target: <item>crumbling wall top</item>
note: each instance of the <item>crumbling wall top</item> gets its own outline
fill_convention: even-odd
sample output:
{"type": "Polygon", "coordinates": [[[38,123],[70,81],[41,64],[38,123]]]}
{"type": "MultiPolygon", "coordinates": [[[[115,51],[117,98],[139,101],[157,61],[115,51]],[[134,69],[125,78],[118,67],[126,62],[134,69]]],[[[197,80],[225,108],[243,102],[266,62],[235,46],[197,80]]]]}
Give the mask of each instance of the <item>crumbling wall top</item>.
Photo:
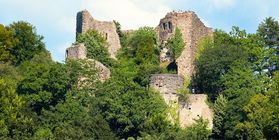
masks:
{"type": "Polygon", "coordinates": [[[108,43],[108,51],[111,57],[112,58],[116,59],[117,51],[121,48],[120,43],[119,37],[116,31],[116,25],[111,21],[99,21],[93,18],[87,10],[84,10],[77,13],[76,22],[76,33],[77,35],[81,33],[83,33],[91,29],[98,31],[106,40],[108,43]]]}
{"type": "Polygon", "coordinates": [[[160,93],[167,94],[176,94],[178,89],[182,87],[184,83],[184,78],[176,74],[152,74],[150,78],[150,86],[160,91],[160,93]]]}
{"type": "Polygon", "coordinates": [[[66,58],[75,59],[85,59],[87,54],[86,48],[84,44],[83,43],[79,43],[77,44],[72,44],[72,46],[66,49],[66,56],[65,56],[66,58]]]}

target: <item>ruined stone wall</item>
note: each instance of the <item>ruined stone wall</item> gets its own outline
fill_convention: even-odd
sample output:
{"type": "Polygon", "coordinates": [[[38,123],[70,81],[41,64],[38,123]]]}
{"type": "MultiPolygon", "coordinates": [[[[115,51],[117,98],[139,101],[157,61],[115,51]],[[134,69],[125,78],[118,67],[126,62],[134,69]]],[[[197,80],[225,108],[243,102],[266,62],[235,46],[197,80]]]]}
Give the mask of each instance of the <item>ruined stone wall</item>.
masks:
{"type": "Polygon", "coordinates": [[[178,73],[180,75],[191,77],[193,75],[194,71],[194,63],[197,51],[198,45],[199,40],[207,35],[212,36],[213,33],[211,28],[206,27],[200,20],[196,14],[194,13],[192,13],[191,20],[191,25],[192,23],[190,30],[191,30],[189,43],[188,44],[186,39],[186,44],[185,48],[182,53],[180,57],[177,59],[178,73]]]}
{"type": "Polygon", "coordinates": [[[155,89],[159,91],[161,95],[167,104],[171,102],[178,102],[177,88],[178,89],[182,87],[183,87],[184,80],[181,76],[174,74],[152,74],[150,80],[150,86],[155,89]]]}
{"type": "MultiPolygon", "coordinates": [[[[159,24],[156,28],[155,30],[159,35],[159,40],[163,47],[165,43],[166,43],[168,39],[174,35],[176,27],[177,27],[181,30],[183,41],[184,39],[185,45],[184,49],[181,54],[177,59],[176,61],[178,68],[178,74],[182,76],[186,76],[191,77],[193,73],[194,69],[193,63],[194,61],[199,39],[200,39],[208,34],[211,35],[212,33],[211,29],[205,26],[200,20],[194,12],[190,11],[185,11],[187,12],[171,12],[166,15],[163,19],[161,19],[159,24]]],[[[162,58],[161,62],[165,60],[173,60],[170,58],[166,58],[160,57],[162,58]]],[[[161,56],[168,56],[164,54],[162,54],[166,52],[162,51],[160,55],[161,56]]]]}
{"type": "Polygon", "coordinates": [[[121,48],[120,43],[119,37],[116,31],[116,27],[114,23],[115,22],[101,21],[95,20],[90,14],[87,10],[82,10],[84,11],[78,12],[76,20],[76,33],[83,33],[90,29],[93,29],[97,31],[101,34],[103,35],[103,36],[107,41],[109,45],[108,44],[108,49],[109,53],[112,58],[116,59],[117,51],[121,48]]]}
{"type": "MultiPolygon", "coordinates": [[[[178,117],[178,123],[179,123],[181,127],[185,127],[189,126],[195,122],[195,119],[199,119],[197,118],[201,117],[204,119],[209,121],[209,123],[208,127],[211,128],[213,127],[213,112],[206,103],[207,97],[207,95],[203,94],[191,94],[189,95],[189,99],[187,103],[184,102],[179,100],[179,94],[177,94],[178,89],[182,88],[184,83],[184,78],[176,74],[152,74],[150,78],[150,87],[153,88],[158,91],[163,98],[166,103],[169,107],[169,108],[176,109],[176,110],[175,111],[178,117]],[[175,108],[175,106],[178,106],[178,108],[175,108]]],[[[174,120],[173,116],[169,117],[169,119],[173,121],[174,120]]]]}
{"type": "Polygon", "coordinates": [[[207,100],[207,95],[203,94],[190,94],[189,98],[189,102],[188,102],[185,104],[180,104],[179,113],[179,122],[181,126],[181,127],[185,127],[189,126],[195,122],[195,120],[201,117],[205,120],[208,120],[209,124],[208,123],[208,128],[213,128],[213,110],[209,108],[210,107],[206,104],[207,100]]]}
{"type": "Polygon", "coordinates": [[[74,44],[70,47],[66,49],[66,58],[75,59],[85,59],[86,57],[86,48],[83,43],[78,43],[80,44],[74,44]]]}
{"type": "Polygon", "coordinates": [[[94,65],[98,72],[98,76],[99,80],[103,82],[104,81],[110,78],[110,74],[111,74],[110,70],[104,65],[100,62],[92,59],[88,59],[88,61],[92,61],[94,65]]]}

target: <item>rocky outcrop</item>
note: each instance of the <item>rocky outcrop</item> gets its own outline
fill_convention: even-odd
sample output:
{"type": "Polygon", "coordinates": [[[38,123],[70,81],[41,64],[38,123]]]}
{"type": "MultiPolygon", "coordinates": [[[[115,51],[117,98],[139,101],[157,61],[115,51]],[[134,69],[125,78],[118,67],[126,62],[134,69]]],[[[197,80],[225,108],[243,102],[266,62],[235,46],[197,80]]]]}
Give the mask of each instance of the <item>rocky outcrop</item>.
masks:
{"type": "Polygon", "coordinates": [[[69,59],[84,59],[89,62],[89,64],[95,65],[94,66],[98,72],[98,78],[100,81],[104,81],[109,78],[111,73],[109,69],[100,62],[92,59],[87,59],[86,54],[86,48],[83,43],[78,43],[80,44],[74,44],[70,47],[66,49],[66,58],[69,59]]]}

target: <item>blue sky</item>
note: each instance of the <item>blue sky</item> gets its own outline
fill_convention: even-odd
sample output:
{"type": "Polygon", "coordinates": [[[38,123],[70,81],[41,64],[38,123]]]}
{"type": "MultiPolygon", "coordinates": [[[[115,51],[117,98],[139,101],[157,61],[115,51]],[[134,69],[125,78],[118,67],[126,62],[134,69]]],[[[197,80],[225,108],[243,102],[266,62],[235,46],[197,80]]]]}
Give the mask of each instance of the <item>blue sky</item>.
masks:
{"type": "Polygon", "coordinates": [[[238,26],[250,33],[254,33],[256,30],[258,25],[266,17],[271,16],[277,20],[279,19],[279,0],[145,0],[147,1],[139,0],[0,0],[0,23],[6,25],[19,20],[27,21],[34,25],[37,29],[37,33],[44,36],[44,41],[48,50],[52,53],[52,58],[56,61],[63,62],[64,60],[65,49],[71,46],[75,39],[75,17],[77,12],[84,9],[87,9],[95,19],[111,21],[115,19],[121,23],[123,29],[136,29],[141,26],[151,26],[155,27],[159,22],[160,18],[164,17],[167,12],[174,10],[191,10],[197,13],[197,14],[206,25],[215,28],[222,29],[229,32],[232,26],[238,26]]]}

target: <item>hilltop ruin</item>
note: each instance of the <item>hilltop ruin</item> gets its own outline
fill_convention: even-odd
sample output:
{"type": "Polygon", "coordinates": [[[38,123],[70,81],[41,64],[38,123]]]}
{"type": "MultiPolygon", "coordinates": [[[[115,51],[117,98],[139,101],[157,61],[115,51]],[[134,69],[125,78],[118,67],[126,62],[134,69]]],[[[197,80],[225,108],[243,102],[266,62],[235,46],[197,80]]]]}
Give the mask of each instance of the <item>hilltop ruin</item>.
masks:
{"type": "MultiPolygon", "coordinates": [[[[185,127],[190,125],[195,121],[193,120],[201,117],[209,121],[209,127],[212,128],[213,124],[213,112],[206,103],[207,95],[203,94],[190,94],[187,106],[179,100],[179,96],[177,93],[178,89],[184,86],[184,77],[191,78],[194,72],[194,62],[199,40],[206,36],[212,36],[213,32],[211,28],[205,26],[194,12],[190,11],[186,11],[184,12],[170,12],[165,17],[160,20],[159,25],[155,29],[158,35],[161,47],[160,58],[160,62],[170,62],[174,60],[171,56],[167,55],[168,49],[163,47],[167,40],[175,34],[175,29],[178,28],[181,30],[183,41],[184,39],[185,44],[184,48],[180,56],[176,59],[177,69],[177,74],[161,74],[151,75],[150,80],[150,86],[159,92],[162,97],[169,106],[170,107],[174,104],[178,107],[176,112],[180,126],[185,127]]],[[[102,34],[109,44],[108,49],[110,57],[116,59],[117,52],[121,47],[119,37],[116,31],[116,27],[113,22],[99,21],[93,18],[87,10],[82,11],[77,13],[76,24],[76,34],[83,33],[92,28],[102,34]]],[[[86,59],[86,47],[82,44],[76,44],[66,50],[66,58],[82,59],[86,59]]],[[[104,80],[109,78],[110,72],[108,68],[100,64],[96,67],[100,69],[100,77],[104,80]]]]}

